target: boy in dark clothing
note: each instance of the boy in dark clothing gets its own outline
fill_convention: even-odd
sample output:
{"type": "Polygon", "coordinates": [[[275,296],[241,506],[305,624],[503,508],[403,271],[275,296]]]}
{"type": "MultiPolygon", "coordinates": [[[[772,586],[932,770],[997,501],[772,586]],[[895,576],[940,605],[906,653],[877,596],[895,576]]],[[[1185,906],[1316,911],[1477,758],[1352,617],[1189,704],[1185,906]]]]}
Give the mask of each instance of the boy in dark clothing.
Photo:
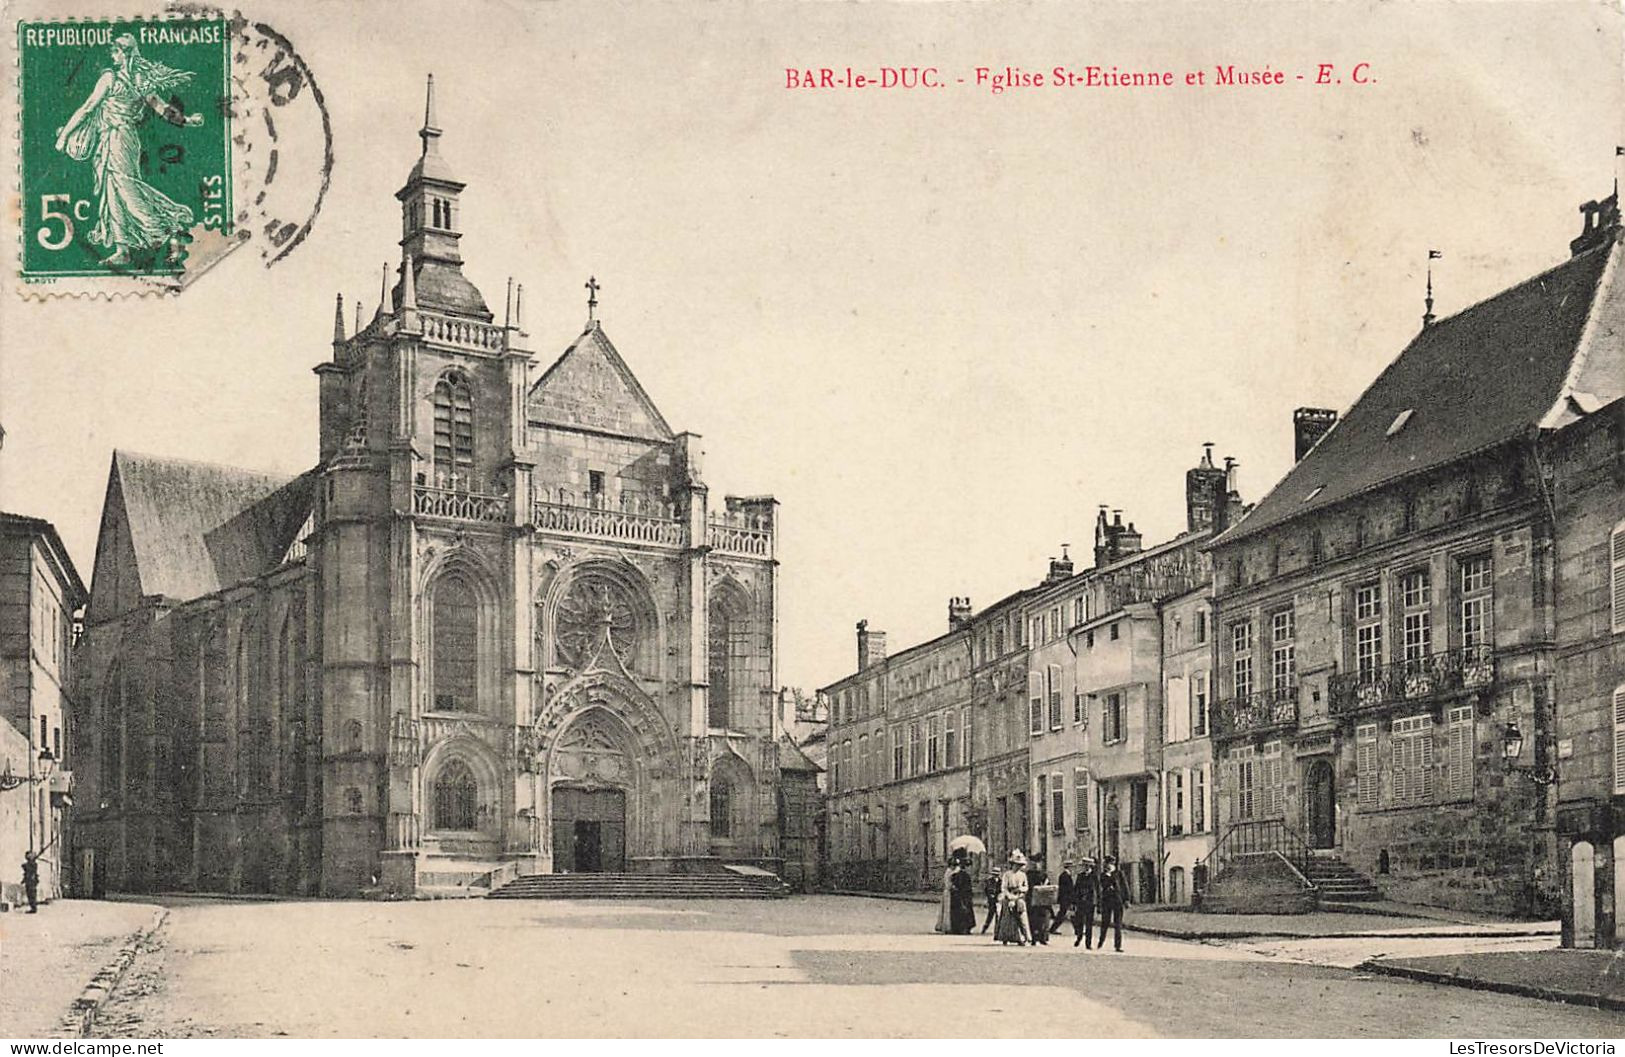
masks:
{"type": "Polygon", "coordinates": [[[992,869],[984,882],[984,895],[986,902],[987,913],[986,920],[981,930],[984,935],[996,919],[998,902],[1001,885],[1000,872],[996,869],[992,869]]]}
{"type": "Polygon", "coordinates": [[[37,897],[39,881],[39,873],[37,855],[33,850],[25,853],[25,859],[22,865],[22,881],[29,907],[28,913],[37,913],[37,897]]]}
{"type": "Polygon", "coordinates": [[[1058,899],[1052,933],[1058,933],[1066,923],[1068,913],[1073,901],[1074,879],[1071,870],[1073,863],[1069,860],[1065,860],[1057,880],[1058,899]]]}

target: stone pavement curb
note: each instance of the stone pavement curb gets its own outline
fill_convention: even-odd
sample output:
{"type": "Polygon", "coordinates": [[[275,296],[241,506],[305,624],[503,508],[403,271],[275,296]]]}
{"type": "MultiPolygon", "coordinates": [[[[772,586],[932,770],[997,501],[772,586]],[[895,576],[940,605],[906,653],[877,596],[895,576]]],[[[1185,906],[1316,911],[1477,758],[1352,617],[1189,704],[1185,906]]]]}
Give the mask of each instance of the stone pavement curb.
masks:
{"type": "Polygon", "coordinates": [[[1380,957],[1362,962],[1355,970],[1409,979],[1415,981],[1485,991],[1495,992],[1614,1011],[1625,1011],[1625,1000],[1607,996],[1560,990],[1513,982],[1488,980],[1417,968],[1385,963],[1380,957]]]}
{"type": "Polygon", "coordinates": [[[161,926],[168,916],[168,909],[158,907],[148,923],[128,936],[113,958],[97,972],[59,1024],[59,1034],[74,1037],[85,1037],[93,1027],[99,1011],[136,957],[140,946],[161,926]]]}

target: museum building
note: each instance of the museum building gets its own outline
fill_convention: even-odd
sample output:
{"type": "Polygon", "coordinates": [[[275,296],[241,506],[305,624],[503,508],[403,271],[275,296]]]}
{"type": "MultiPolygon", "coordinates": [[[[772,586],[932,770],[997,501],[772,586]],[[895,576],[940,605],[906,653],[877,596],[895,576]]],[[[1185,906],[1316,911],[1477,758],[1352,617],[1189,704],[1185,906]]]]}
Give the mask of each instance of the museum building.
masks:
{"type": "Polygon", "coordinates": [[[420,157],[400,191],[402,264],[371,321],[348,332],[338,306],[330,358],[315,367],[320,393],[319,464],[295,478],[118,451],[112,458],[79,668],[79,844],[102,859],[109,887],[357,895],[479,891],[534,872],[696,872],[735,862],[779,871],[784,832],[780,753],[790,782],[817,780],[782,730],[776,702],[776,501],[728,496],[714,507],[703,479],[699,436],[672,431],[596,319],[541,373],[522,321],[522,290],[511,291],[500,320],[461,269],[461,183],[440,154],[431,80],[420,157]]]}

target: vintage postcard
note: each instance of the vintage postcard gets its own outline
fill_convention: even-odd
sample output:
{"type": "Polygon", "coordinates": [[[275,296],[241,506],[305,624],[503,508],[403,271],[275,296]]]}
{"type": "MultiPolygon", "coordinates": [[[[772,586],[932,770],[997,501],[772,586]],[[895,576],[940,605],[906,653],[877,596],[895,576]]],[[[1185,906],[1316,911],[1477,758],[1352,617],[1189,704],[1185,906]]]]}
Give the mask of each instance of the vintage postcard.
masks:
{"type": "Polygon", "coordinates": [[[519,1053],[522,1039],[1098,1039],[1167,1054],[1183,1039],[1389,1039],[1408,1051],[1613,1054],[1625,1010],[1625,283],[1618,179],[1625,162],[1625,17],[1617,3],[693,2],[8,0],[0,129],[7,262],[0,268],[0,1036],[19,1042],[133,1040],[128,1055],[252,1040],[478,1040],[519,1053]]]}

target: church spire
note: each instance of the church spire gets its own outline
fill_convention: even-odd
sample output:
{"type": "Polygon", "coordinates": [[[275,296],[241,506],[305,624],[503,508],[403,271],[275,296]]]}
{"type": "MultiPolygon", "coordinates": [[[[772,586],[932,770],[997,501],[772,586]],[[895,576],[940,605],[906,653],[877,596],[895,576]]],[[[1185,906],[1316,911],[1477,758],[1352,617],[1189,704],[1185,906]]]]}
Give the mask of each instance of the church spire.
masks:
{"type": "Polygon", "coordinates": [[[336,346],[346,340],[344,325],[342,292],[335,296],[335,309],[333,341],[336,346]]]}
{"type": "MultiPolygon", "coordinates": [[[[425,311],[444,312],[490,321],[493,317],[478,290],[461,274],[460,194],[466,185],[456,177],[440,152],[441,129],[437,116],[434,79],[431,74],[427,79],[422,125],[418,133],[421,143],[420,155],[403,187],[395,194],[402,208],[402,237],[400,243],[405,257],[410,260],[419,304],[425,311]]],[[[404,289],[394,291],[397,305],[404,295],[404,289]]]]}

